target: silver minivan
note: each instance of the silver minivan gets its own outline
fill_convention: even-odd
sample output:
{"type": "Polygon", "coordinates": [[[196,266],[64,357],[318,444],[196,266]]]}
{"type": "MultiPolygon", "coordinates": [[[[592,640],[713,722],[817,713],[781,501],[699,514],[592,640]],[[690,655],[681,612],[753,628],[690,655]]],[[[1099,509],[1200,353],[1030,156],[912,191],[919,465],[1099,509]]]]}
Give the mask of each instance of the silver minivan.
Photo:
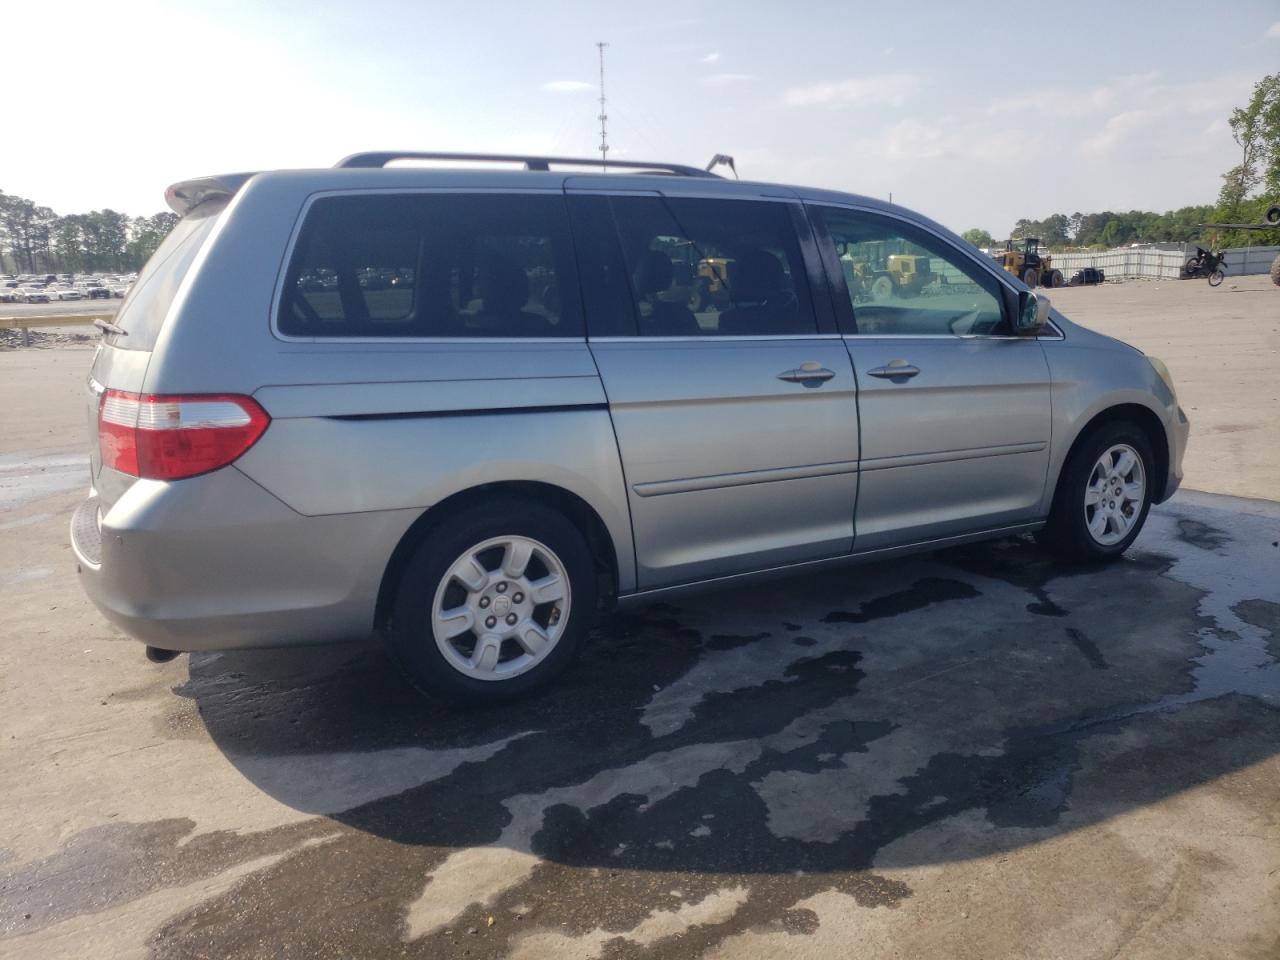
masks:
{"type": "Polygon", "coordinates": [[[679,164],[621,164],[520,157],[506,169],[445,169],[402,161],[449,160],[448,154],[353,155],[334,168],[223,176],[178,183],[166,195],[181,220],[146,267],[104,335],[87,384],[93,484],[70,529],[83,585],[101,612],[164,660],[174,652],[334,641],[380,633],[413,680],[440,694],[493,700],[541,686],[568,665],[597,611],[681,590],[1027,532],[1073,562],[1115,558],[1135,540],[1150,509],[1177,489],[1188,428],[1165,365],[1129,346],[1077,326],[950,231],[911,211],[847,193],[726,180],[679,164]]]}

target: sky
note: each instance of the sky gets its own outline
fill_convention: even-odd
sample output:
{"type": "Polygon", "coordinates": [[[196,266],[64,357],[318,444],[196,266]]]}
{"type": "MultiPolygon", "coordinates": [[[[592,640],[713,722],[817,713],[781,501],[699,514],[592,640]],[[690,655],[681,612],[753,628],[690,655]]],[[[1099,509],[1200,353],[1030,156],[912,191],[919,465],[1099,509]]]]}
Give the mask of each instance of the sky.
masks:
{"type": "Polygon", "coordinates": [[[826,187],[895,200],[959,230],[977,226],[1005,236],[1017,218],[1102,210],[1167,209],[1215,200],[1222,174],[1239,158],[1226,119],[1265,73],[1280,71],[1280,0],[1236,0],[1220,14],[1201,2],[994,4],[647,0],[643,3],[365,0],[361,2],[201,0],[85,2],[9,0],[0,9],[7,120],[0,122],[0,188],[65,214],[109,207],[134,215],[159,212],[168,183],[210,173],[330,165],[352,152],[381,149],[449,150],[599,156],[597,41],[605,41],[611,157],[704,164],[717,152],[733,155],[742,178],[826,187]]]}

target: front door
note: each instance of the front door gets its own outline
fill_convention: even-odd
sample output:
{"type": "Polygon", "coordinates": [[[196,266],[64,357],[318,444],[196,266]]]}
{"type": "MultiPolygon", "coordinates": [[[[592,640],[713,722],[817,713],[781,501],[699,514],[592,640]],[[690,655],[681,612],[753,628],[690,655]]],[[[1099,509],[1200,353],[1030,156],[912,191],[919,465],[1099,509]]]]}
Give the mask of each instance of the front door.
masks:
{"type": "Polygon", "coordinates": [[[646,589],[848,553],[852,544],[858,441],[855,387],[849,355],[826,314],[827,332],[821,332],[806,261],[797,239],[798,206],[782,200],[709,199],[654,195],[570,197],[584,278],[592,350],[605,387],[621,456],[634,529],[640,588],[646,589]]]}
{"type": "Polygon", "coordinates": [[[1045,485],[1051,435],[1050,375],[1041,344],[1034,338],[1012,336],[1009,316],[1012,301],[994,271],[934,232],[897,218],[849,208],[815,207],[824,254],[837,289],[846,299],[838,303],[846,343],[856,371],[862,436],[855,550],[860,551],[928,540],[1036,520],[1045,485]]]}

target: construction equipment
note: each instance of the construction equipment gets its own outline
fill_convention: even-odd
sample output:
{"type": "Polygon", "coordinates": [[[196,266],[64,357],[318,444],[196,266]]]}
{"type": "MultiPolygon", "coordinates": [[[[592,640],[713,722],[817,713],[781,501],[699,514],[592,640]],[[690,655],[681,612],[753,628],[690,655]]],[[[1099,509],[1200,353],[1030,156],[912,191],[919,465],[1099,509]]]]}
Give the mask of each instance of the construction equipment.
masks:
{"type": "MultiPolygon", "coordinates": [[[[928,255],[903,252],[887,253],[885,241],[866,241],[856,244],[841,244],[840,257],[843,271],[855,301],[885,302],[895,296],[905,298],[916,296],[935,279],[928,255]]],[[[908,245],[899,241],[891,244],[901,250],[907,249],[908,245]]]]}
{"type": "Polygon", "coordinates": [[[1029,287],[1034,288],[1038,286],[1057,287],[1064,285],[1062,271],[1052,268],[1052,257],[1039,253],[1039,247],[1041,242],[1039,238],[1014,238],[1007,241],[1005,251],[995,257],[1006,271],[1018,277],[1029,287]]]}

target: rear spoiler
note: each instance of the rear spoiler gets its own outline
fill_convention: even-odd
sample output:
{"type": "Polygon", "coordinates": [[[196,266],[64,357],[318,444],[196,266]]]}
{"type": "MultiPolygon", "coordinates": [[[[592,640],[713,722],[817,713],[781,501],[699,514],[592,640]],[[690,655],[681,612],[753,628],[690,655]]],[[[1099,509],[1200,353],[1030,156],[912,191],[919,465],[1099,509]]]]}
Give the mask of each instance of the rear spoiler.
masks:
{"type": "Polygon", "coordinates": [[[165,198],[168,205],[181,218],[201,204],[211,199],[231,197],[256,173],[250,172],[220,175],[183,181],[169,186],[165,192],[165,198]]]}

